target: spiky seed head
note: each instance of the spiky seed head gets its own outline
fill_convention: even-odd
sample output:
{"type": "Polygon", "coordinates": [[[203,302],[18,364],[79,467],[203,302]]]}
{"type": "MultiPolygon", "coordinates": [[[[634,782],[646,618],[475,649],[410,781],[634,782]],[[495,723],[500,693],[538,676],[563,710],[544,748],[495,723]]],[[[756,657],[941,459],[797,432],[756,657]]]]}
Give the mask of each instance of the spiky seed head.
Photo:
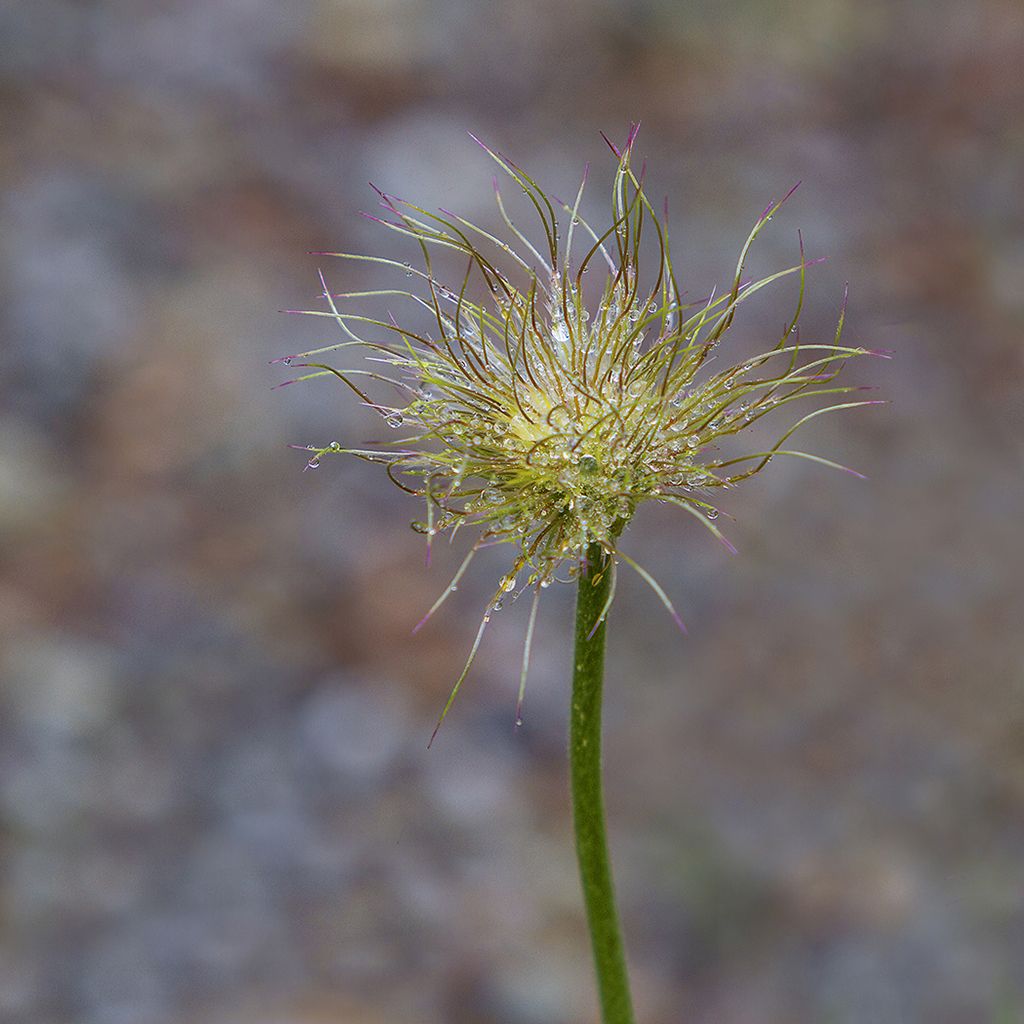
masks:
{"type": "Polygon", "coordinates": [[[621,557],[640,571],[671,606],[651,577],[618,549],[619,534],[645,501],[668,502],[698,518],[721,542],[712,495],[756,473],[778,455],[798,456],[836,467],[832,461],[784,446],[797,428],[821,413],[872,403],[843,400],[807,412],[784,430],[773,447],[725,457],[717,444],[774,411],[806,399],[841,396],[856,389],[834,383],[847,358],[884,352],[841,345],[842,311],[833,339],[802,344],[798,329],[807,266],[801,239],[799,263],[757,281],[742,280],[749,246],[786,200],[770,203],[744,242],[730,287],[699,302],[683,301],[668,244],[667,211],[656,213],[633,162],[637,125],[623,147],[608,143],[617,159],[609,223],[592,227],[579,213],[586,175],[572,204],[554,201],[510,159],[483,147],[537,212],[537,246],[509,218],[497,183],[494,196],[508,235],[503,240],[449,211],[433,212],[378,190],[383,216],[372,219],[418,244],[422,265],[347,253],[323,254],[368,262],[398,274],[406,286],[345,295],[346,299],[398,298],[429,314],[429,330],[414,329],[392,315],[376,316],[342,310],[321,276],[326,310],[305,312],[334,320],[344,336],[340,343],[281,360],[310,370],[297,380],[328,376],[341,380],[397,434],[394,440],[367,450],[337,444],[309,447],[309,467],[338,452],[385,464],[394,483],[425,501],[426,515],[412,526],[427,537],[473,525],[479,532],[477,544],[510,543],[517,551],[490,604],[521,587],[543,588],[557,578],[578,576],[586,549],[595,542],[615,561],[621,557]],[[707,366],[741,304],[770,283],[793,274],[800,283],[795,312],[770,348],[743,362],[714,372],[707,366]],[[327,352],[360,346],[372,358],[371,368],[341,370],[323,361],[327,352]],[[443,250],[465,261],[462,280],[443,282],[434,274],[434,257],[443,250]],[[653,234],[658,261],[641,277],[640,243],[653,234]],[[382,334],[375,340],[356,332],[370,326],[382,334]]]}

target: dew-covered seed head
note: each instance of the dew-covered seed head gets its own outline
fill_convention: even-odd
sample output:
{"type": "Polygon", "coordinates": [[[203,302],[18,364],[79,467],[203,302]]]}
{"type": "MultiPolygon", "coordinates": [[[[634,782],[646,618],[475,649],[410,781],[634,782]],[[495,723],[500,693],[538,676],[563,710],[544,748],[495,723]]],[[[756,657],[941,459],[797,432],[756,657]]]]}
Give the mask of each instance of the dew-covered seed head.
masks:
{"type": "Polygon", "coordinates": [[[801,240],[798,262],[760,281],[741,280],[748,249],[783,203],[769,204],[742,247],[735,276],[725,289],[698,301],[686,300],[679,289],[667,239],[667,217],[656,212],[633,165],[636,128],[617,155],[609,220],[592,226],[580,214],[583,185],[572,203],[556,203],[524,172],[498,153],[487,150],[537,213],[536,230],[526,234],[510,219],[497,192],[505,239],[444,210],[437,213],[380,191],[381,224],[419,244],[427,258],[421,271],[408,262],[340,253],[340,259],[369,261],[400,280],[348,298],[341,309],[324,283],[325,310],[310,313],[334,320],[343,335],[340,343],[285,360],[309,370],[300,380],[328,376],[344,384],[397,435],[357,449],[334,442],[313,452],[306,465],[314,469],[327,454],[346,453],[385,465],[393,481],[425,502],[427,515],[412,528],[427,536],[472,526],[483,543],[508,543],[515,549],[512,568],[495,597],[514,591],[520,573],[528,587],[543,588],[557,577],[578,575],[583,551],[595,542],[616,559],[620,534],[644,501],[668,502],[690,513],[725,544],[705,495],[750,477],[780,455],[836,464],[785,444],[796,428],[823,412],[867,404],[842,397],[855,389],[835,383],[842,365],[851,357],[879,353],[841,345],[842,313],[833,338],[801,344],[798,327],[807,267],[801,240]],[[759,356],[733,365],[711,361],[741,306],[766,285],[789,275],[799,283],[796,309],[759,356]],[[738,438],[768,413],[817,396],[832,400],[782,427],[778,442],[724,455],[721,442],[738,438]],[[464,279],[439,281],[434,262],[454,252],[465,263],[464,279]],[[348,370],[326,362],[326,353],[363,348],[368,362],[348,370]],[[656,240],[655,260],[642,270],[640,238],[656,240]]]}

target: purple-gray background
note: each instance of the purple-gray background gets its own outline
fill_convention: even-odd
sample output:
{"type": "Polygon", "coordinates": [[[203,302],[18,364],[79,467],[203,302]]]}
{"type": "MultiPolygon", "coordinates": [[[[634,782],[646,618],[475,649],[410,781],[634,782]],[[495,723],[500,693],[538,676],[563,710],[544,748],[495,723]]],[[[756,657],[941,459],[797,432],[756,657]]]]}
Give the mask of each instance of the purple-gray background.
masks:
{"type": "MultiPolygon", "coordinates": [[[[571,591],[547,592],[522,730],[511,728],[526,602],[501,612],[437,745],[424,745],[504,562],[484,560],[428,629],[409,635],[460,557],[441,550],[429,572],[410,522],[422,511],[372,467],[332,458],[315,474],[285,444],[380,436],[372,416],[324,381],[276,392],[271,358],[322,340],[322,323],[278,316],[277,309],[316,303],[316,248],[416,254],[357,214],[374,203],[366,182],[492,223],[489,162],[464,133],[479,132],[564,197],[592,161],[591,212],[600,217],[612,165],[597,130],[619,137],[638,118],[652,192],[671,196],[676,264],[695,295],[723,280],[755,215],[798,179],[805,183],[757,245],[757,270],[791,263],[801,227],[811,255],[831,256],[811,273],[806,332],[828,332],[848,279],[850,343],[895,348],[897,360],[855,368],[894,404],[815,423],[804,443],[870,474],[868,484],[801,461],[781,462],[724,502],[737,559],[675,510],[644,510],[627,534],[628,552],[657,573],[691,627],[683,640],[643,583],[624,574],[613,617],[607,716],[608,811],[642,1024],[966,1024],[1024,1021],[1024,675],[1022,349],[1024,318],[1024,14],[1013,0],[755,2],[732,0],[472,4],[462,0],[179,0],[167,3],[11,1],[0,4],[0,870],[0,1020],[23,1024],[582,1024],[596,1017],[568,826],[564,747],[571,591]]],[[[784,284],[748,307],[737,326],[737,353],[771,336],[790,311],[793,289],[784,284]]],[[[382,276],[321,260],[336,290],[378,285],[382,276]]]]}

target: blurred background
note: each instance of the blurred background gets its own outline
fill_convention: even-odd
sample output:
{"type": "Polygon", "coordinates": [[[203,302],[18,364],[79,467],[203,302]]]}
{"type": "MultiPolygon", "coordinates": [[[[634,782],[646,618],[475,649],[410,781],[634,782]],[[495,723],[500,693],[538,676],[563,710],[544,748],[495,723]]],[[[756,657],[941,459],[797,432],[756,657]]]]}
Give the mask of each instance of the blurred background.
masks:
{"type": "MultiPolygon", "coordinates": [[[[583,1024],[597,1016],[568,822],[565,745],[572,591],[547,591],[521,730],[512,721],[527,601],[502,610],[437,744],[424,746],[505,561],[484,558],[425,631],[409,636],[465,550],[439,550],[429,571],[411,522],[422,510],[374,467],[332,458],[315,474],[286,445],[379,438],[379,423],[340,388],[321,381],[271,392],[284,375],[267,360],[332,340],[323,323],[276,312],[316,306],[318,264],[336,291],[392,285],[387,273],[307,255],[310,249],[418,255],[357,212],[375,204],[367,182],[493,226],[490,162],[464,133],[477,132],[564,199],[593,164],[587,214],[602,219],[613,165],[598,129],[620,140],[636,118],[652,193],[671,196],[675,263],[695,297],[724,281],[750,225],[770,199],[804,183],[757,244],[757,272],[791,264],[801,228],[811,256],[831,257],[811,272],[804,336],[831,333],[845,280],[850,282],[849,343],[894,348],[897,359],[852,368],[893,404],[817,421],[804,444],[868,473],[867,484],[802,461],[778,462],[724,502],[737,559],[675,510],[644,510],[626,534],[627,551],[656,572],[691,627],[683,639],[643,583],[623,575],[611,629],[606,758],[614,851],[640,1020],[649,1024],[967,1024],[1024,1021],[1024,416],[1024,12],[1016,0],[777,3],[728,0],[473,4],[463,0],[173,0],[6,0],[0,8],[0,1019],[15,1024],[583,1024]]],[[[769,339],[790,313],[795,291],[785,282],[750,304],[736,324],[735,352],[769,339]]]]}

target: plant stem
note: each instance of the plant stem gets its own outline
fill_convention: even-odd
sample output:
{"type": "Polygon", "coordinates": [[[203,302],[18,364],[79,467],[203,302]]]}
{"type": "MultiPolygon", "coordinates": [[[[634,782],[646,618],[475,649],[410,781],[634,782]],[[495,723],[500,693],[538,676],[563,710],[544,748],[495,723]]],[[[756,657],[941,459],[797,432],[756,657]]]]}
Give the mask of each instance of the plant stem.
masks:
{"type": "Polygon", "coordinates": [[[586,570],[580,574],[576,610],[574,668],[570,728],[571,782],[576,848],[597,976],[603,1024],[635,1024],[619,922],[615,903],[605,826],[601,768],[601,715],[606,627],[604,622],[593,628],[605,608],[611,582],[611,563],[598,544],[591,544],[586,553],[586,570]]]}

